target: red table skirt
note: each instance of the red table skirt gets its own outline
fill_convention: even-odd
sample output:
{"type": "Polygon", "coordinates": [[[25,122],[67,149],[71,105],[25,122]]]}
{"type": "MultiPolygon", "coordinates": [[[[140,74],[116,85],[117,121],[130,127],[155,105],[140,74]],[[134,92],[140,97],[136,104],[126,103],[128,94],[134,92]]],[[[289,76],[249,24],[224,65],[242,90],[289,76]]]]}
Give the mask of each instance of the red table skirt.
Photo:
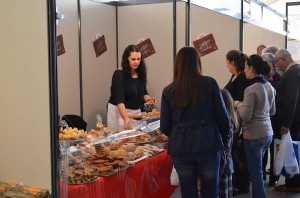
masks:
{"type": "Polygon", "coordinates": [[[170,185],[170,176],[172,168],[172,164],[171,157],[168,155],[166,149],[165,151],[136,163],[135,165],[125,170],[119,172],[108,177],[100,177],[97,181],[87,184],[74,185],[70,185],[62,183],[60,185],[60,197],[65,198],[135,198],[169,198],[175,190],[176,186],[170,185]]]}

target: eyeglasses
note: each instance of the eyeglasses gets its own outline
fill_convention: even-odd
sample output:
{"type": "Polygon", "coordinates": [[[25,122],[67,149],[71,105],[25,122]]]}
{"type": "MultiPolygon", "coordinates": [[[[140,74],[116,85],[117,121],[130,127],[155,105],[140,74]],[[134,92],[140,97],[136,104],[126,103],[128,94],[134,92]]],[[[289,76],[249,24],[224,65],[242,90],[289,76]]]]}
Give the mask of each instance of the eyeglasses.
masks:
{"type": "Polygon", "coordinates": [[[277,59],[273,60],[276,62],[274,63],[278,63],[281,59],[284,60],[283,58],[278,58],[280,59],[275,60],[277,59]]]}

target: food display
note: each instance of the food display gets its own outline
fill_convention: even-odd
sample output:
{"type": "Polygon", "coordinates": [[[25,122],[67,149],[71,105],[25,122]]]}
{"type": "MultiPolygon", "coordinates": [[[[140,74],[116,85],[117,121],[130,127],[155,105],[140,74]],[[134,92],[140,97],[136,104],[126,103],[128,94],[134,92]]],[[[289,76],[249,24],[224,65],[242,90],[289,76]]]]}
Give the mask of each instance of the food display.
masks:
{"type": "Polygon", "coordinates": [[[69,127],[69,128],[62,129],[62,128],[60,129],[59,134],[59,139],[60,141],[71,140],[84,140],[86,137],[86,132],[83,130],[79,130],[76,128],[69,127]]]}
{"type": "MultiPolygon", "coordinates": [[[[153,125],[159,125],[159,122],[154,122],[151,124],[146,124],[149,131],[145,132],[141,129],[137,130],[128,130],[119,132],[115,132],[108,128],[104,127],[98,130],[92,130],[86,133],[75,129],[63,129],[60,134],[60,139],[65,139],[70,140],[78,138],[84,138],[85,140],[74,145],[64,149],[64,155],[61,155],[61,168],[60,173],[61,181],[70,184],[82,184],[94,182],[100,177],[108,177],[114,174],[127,169],[134,165],[135,163],[152,156],[164,150],[164,148],[161,148],[155,145],[155,142],[160,143],[164,143],[168,141],[168,138],[158,132],[160,130],[152,131],[153,125]]],[[[155,116],[159,115],[159,112],[151,112],[142,114],[145,116],[155,116]]]]}
{"type": "Polygon", "coordinates": [[[0,182],[0,197],[7,198],[49,198],[50,196],[49,190],[27,186],[23,186],[22,184],[14,184],[10,183],[0,182]]]}
{"type": "Polygon", "coordinates": [[[115,134],[117,132],[115,132],[110,129],[106,127],[104,127],[98,130],[96,130],[92,129],[91,131],[87,132],[87,141],[90,143],[94,142],[108,136],[115,134]]]}
{"type": "Polygon", "coordinates": [[[130,138],[127,139],[127,143],[128,142],[139,144],[143,144],[153,142],[155,139],[153,137],[148,134],[142,134],[144,135],[137,136],[130,138]]]}
{"type": "Polygon", "coordinates": [[[97,168],[96,170],[95,168],[81,165],[82,166],[74,166],[70,167],[67,169],[62,169],[61,172],[61,180],[69,184],[80,184],[89,183],[97,180],[98,178],[97,168]]]}
{"type": "Polygon", "coordinates": [[[137,120],[141,120],[141,119],[145,120],[154,119],[159,119],[160,117],[160,112],[155,110],[147,112],[142,112],[138,114],[132,114],[128,116],[131,118],[137,120]]]}

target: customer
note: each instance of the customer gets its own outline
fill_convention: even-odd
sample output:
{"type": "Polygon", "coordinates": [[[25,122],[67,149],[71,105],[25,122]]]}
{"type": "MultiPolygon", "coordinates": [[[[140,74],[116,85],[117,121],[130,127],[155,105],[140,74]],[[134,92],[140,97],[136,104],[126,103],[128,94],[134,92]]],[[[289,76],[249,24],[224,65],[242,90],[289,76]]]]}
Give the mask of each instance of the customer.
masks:
{"type": "MultiPolygon", "coordinates": [[[[299,141],[300,139],[300,84],[300,64],[294,61],[291,54],[288,50],[284,49],[280,49],[275,55],[275,61],[277,65],[281,70],[285,71],[283,76],[281,80],[278,85],[276,99],[276,107],[278,111],[280,123],[281,125],[280,130],[281,134],[285,134],[290,132],[293,141],[299,141]]],[[[298,174],[293,177],[285,179],[285,185],[276,186],[275,190],[281,191],[294,192],[300,192],[300,175],[298,174]]]]}
{"type": "MultiPolygon", "coordinates": [[[[243,101],[244,93],[245,88],[250,84],[246,77],[244,73],[245,63],[247,56],[238,50],[230,50],[226,55],[226,63],[229,71],[232,75],[228,83],[224,88],[228,90],[234,100],[243,101]]],[[[239,132],[234,134],[233,141],[232,154],[234,165],[233,183],[234,189],[234,195],[249,193],[250,181],[250,177],[247,166],[244,148],[243,143],[243,139],[242,134],[241,136],[239,132]]]]}
{"type": "MultiPolygon", "coordinates": [[[[265,46],[267,47],[263,49],[262,54],[270,53],[274,55],[274,57],[276,53],[279,49],[279,47],[275,45],[267,45],[269,46],[265,46]]],[[[277,65],[275,65],[274,70],[279,74],[282,76],[283,75],[283,71],[280,70],[277,65]]]]}
{"type": "Polygon", "coordinates": [[[230,94],[226,89],[222,89],[221,92],[228,112],[230,117],[230,132],[229,137],[230,137],[227,142],[227,146],[228,150],[226,151],[225,156],[228,158],[222,159],[221,158],[221,167],[224,166],[224,169],[222,173],[221,171],[220,178],[220,182],[219,186],[220,192],[220,198],[232,198],[233,196],[232,173],[234,172],[233,163],[231,152],[233,141],[233,134],[236,133],[239,127],[238,118],[236,112],[234,108],[234,102],[230,94]]]}
{"type": "Polygon", "coordinates": [[[263,44],[262,44],[258,46],[257,49],[257,55],[262,55],[263,48],[264,49],[267,47],[263,44]]]}
{"type": "Polygon", "coordinates": [[[270,45],[266,46],[262,51],[262,54],[269,53],[273,54],[275,56],[276,53],[279,49],[279,47],[275,45],[270,45]]]}
{"type": "Polygon", "coordinates": [[[112,80],[111,90],[111,94],[108,105],[107,124],[109,128],[113,128],[121,126],[124,126],[124,129],[130,129],[131,127],[129,121],[129,114],[133,114],[141,112],[140,108],[145,102],[151,98],[148,93],[146,88],[147,82],[147,69],[139,48],[135,45],[129,45],[123,53],[121,62],[122,70],[116,70],[113,75],[112,80]]]}
{"type": "Polygon", "coordinates": [[[189,47],[184,47],[179,50],[175,60],[173,82],[164,88],[162,95],[160,128],[162,132],[169,137],[168,152],[171,156],[179,177],[181,192],[183,198],[198,198],[197,179],[197,174],[200,174],[201,186],[201,194],[203,198],[215,198],[219,197],[220,150],[224,150],[230,136],[229,131],[229,117],[218,85],[215,79],[202,75],[200,57],[195,48],[189,47]],[[223,136],[224,145],[222,141],[223,136]]]}
{"type": "MultiPolygon", "coordinates": [[[[279,139],[281,138],[280,129],[280,124],[277,111],[276,111],[275,115],[271,116],[271,120],[273,132],[274,134],[271,145],[270,146],[270,168],[269,175],[270,173],[268,185],[269,187],[273,187],[278,184],[279,176],[274,175],[273,171],[274,169],[274,140],[275,138],[279,139]]],[[[265,53],[261,55],[263,59],[263,60],[267,62],[271,69],[269,75],[267,75],[268,80],[275,89],[276,90],[278,84],[281,78],[281,76],[275,69],[275,58],[273,54],[269,53],[265,53]]],[[[265,152],[265,154],[263,160],[263,164],[264,178],[266,173],[266,168],[268,161],[268,152],[265,152]]]]}
{"type": "Polygon", "coordinates": [[[230,93],[233,99],[236,100],[243,101],[245,87],[249,86],[249,80],[247,80],[245,74],[244,75],[245,61],[247,57],[247,56],[238,50],[230,50],[226,55],[226,61],[227,67],[229,71],[232,75],[229,81],[225,87],[224,88],[228,90],[230,93]]]}
{"type": "Polygon", "coordinates": [[[263,155],[270,145],[272,140],[273,132],[271,124],[270,115],[275,115],[275,90],[265,77],[269,73],[270,69],[267,62],[263,61],[261,56],[254,54],[247,59],[245,68],[245,72],[247,79],[251,79],[251,85],[245,89],[244,98],[243,102],[235,101],[235,105],[237,109],[238,114],[242,120],[242,128],[244,140],[244,144],[249,171],[251,176],[252,186],[252,198],[265,198],[262,165],[263,155]]]}

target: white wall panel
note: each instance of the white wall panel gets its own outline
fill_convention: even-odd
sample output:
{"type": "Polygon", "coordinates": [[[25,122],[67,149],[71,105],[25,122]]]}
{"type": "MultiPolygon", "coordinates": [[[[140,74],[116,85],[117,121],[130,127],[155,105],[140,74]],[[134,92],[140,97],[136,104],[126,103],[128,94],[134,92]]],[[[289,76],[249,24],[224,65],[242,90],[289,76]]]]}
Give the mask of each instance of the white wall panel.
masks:
{"type": "Polygon", "coordinates": [[[39,0],[29,0],[25,1],[11,0],[0,0],[0,22],[1,26],[0,37],[0,58],[1,62],[0,71],[0,88],[1,92],[0,101],[0,118],[1,122],[0,127],[0,137],[1,141],[0,148],[0,181],[7,182],[22,183],[25,185],[47,188],[51,189],[50,126],[48,56],[47,11],[47,1],[39,0]]]}
{"type": "Polygon", "coordinates": [[[206,55],[201,58],[203,75],[207,75],[212,77],[216,79],[221,89],[226,85],[230,78],[231,74],[228,70],[226,63],[226,55],[229,50],[235,49],[239,50],[239,20],[235,18],[215,12],[209,10],[192,4],[191,9],[191,46],[193,46],[192,42],[198,39],[198,36],[203,33],[208,34],[212,33],[218,46],[218,50],[206,55]]]}
{"type": "Polygon", "coordinates": [[[254,54],[256,54],[256,50],[259,45],[263,44],[267,46],[270,45],[276,45],[280,48],[284,48],[285,46],[285,36],[275,32],[273,32],[263,28],[250,23],[244,23],[244,52],[249,55],[254,54]]]}
{"type": "Polygon", "coordinates": [[[79,71],[79,55],[78,32],[78,22],[77,1],[71,0],[58,0],[56,1],[58,9],[61,13],[65,14],[65,18],[63,20],[59,20],[57,28],[57,35],[62,34],[64,43],[65,50],[66,52],[58,57],[57,61],[58,63],[58,84],[59,114],[62,116],[66,114],[73,114],[80,115],[80,94],[79,71]]]}
{"type": "Polygon", "coordinates": [[[82,47],[82,60],[83,94],[83,117],[88,124],[88,130],[96,127],[96,114],[100,113],[104,122],[106,122],[106,108],[110,95],[111,78],[114,71],[117,67],[116,58],[116,7],[87,0],[82,0],[81,3],[82,47]],[[104,35],[106,43],[107,51],[98,57],[97,58],[93,46],[93,42],[98,34],[104,35]]]}

